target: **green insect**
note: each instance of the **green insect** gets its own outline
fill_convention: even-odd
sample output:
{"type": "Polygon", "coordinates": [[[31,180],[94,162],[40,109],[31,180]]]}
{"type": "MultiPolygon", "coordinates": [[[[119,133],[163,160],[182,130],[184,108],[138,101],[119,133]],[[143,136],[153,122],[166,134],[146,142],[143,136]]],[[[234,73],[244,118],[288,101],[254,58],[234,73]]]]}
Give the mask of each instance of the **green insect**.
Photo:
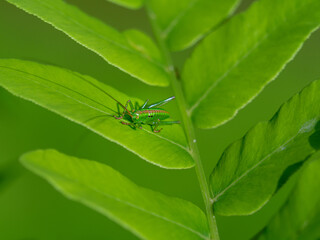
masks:
{"type": "MultiPolygon", "coordinates": [[[[134,107],[131,101],[132,100],[128,100],[125,105],[123,105],[106,91],[94,83],[88,81],[88,83],[108,96],[112,99],[117,103],[117,112],[102,104],[101,105],[118,114],[118,116],[113,115],[114,118],[118,119],[124,119],[128,122],[119,122],[124,125],[128,125],[135,129],[138,128],[142,129],[142,125],[150,125],[154,133],[159,133],[162,129],[157,130],[160,125],[166,125],[179,124],[181,121],[163,121],[170,117],[168,112],[163,109],[158,108],[176,98],[173,96],[159,102],[148,105],[149,99],[140,107],[137,102],[134,107]],[[119,106],[123,108],[123,112],[121,114],[120,111],[119,106]],[[128,104],[131,108],[131,111],[128,110],[128,104]]],[[[107,115],[100,115],[93,118],[101,117],[105,117],[107,115]]],[[[92,120],[92,118],[88,120],[92,120]]]]}
{"type": "Polygon", "coordinates": [[[168,114],[170,113],[160,108],[158,108],[176,98],[174,96],[158,102],[148,105],[149,99],[140,107],[137,102],[134,107],[131,101],[129,99],[126,103],[124,107],[120,102],[113,98],[117,103],[117,105],[119,116],[113,116],[117,119],[124,119],[129,122],[125,122],[121,121],[121,124],[128,125],[134,128],[140,127],[138,128],[142,129],[142,125],[151,125],[153,133],[159,133],[163,128],[157,129],[161,125],[166,125],[179,124],[179,121],[163,121],[171,116],[168,114]],[[121,115],[119,105],[124,109],[121,115]],[[131,111],[128,110],[128,105],[130,105],[131,111]]]}

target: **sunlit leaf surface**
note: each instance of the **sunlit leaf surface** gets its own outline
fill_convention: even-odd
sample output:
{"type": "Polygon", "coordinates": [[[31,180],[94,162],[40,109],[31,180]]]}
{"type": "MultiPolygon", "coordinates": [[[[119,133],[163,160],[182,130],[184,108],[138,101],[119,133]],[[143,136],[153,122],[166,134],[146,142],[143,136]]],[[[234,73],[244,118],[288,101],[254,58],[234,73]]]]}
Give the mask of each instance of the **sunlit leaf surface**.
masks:
{"type": "Polygon", "coordinates": [[[148,0],[148,6],[153,17],[160,28],[162,33],[162,36],[166,41],[171,50],[177,51],[178,50],[182,50],[192,45],[200,39],[211,29],[220,23],[230,15],[234,11],[240,0],[148,0]]]}
{"type": "MultiPolygon", "coordinates": [[[[151,54],[155,51],[140,51],[139,48],[132,47],[132,45],[124,35],[113,28],[98,20],[85,14],[77,8],[68,4],[61,0],[6,0],[29,13],[38,17],[42,20],[52,25],[66,34],[80,44],[98,54],[111,64],[125,72],[137,78],[150,85],[167,86],[169,83],[167,71],[163,68],[163,63],[155,56],[151,54]]],[[[150,48],[150,44],[151,40],[147,36],[139,37],[139,43],[143,49],[150,48]]],[[[140,36],[144,34],[140,32],[140,36]]],[[[152,47],[155,48],[154,43],[152,47]]]]}
{"type": "Polygon", "coordinates": [[[189,114],[193,116],[196,125],[202,128],[211,128],[216,127],[233,118],[241,108],[245,106],[261,92],[263,88],[279,74],[288,61],[292,59],[308,37],[320,25],[320,0],[261,0],[254,2],[247,11],[233,18],[219,29],[208,36],[197,46],[190,59],[186,62],[182,76],[184,88],[189,106],[189,114]]]}
{"type": "Polygon", "coordinates": [[[143,239],[165,240],[170,239],[208,239],[208,231],[205,214],[198,207],[189,202],[177,198],[169,197],[157,192],[140,187],[135,184],[115,170],[106,165],[96,162],[77,158],[65,155],[53,150],[39,150],[34,152],[28,153],[22,156],[21,161],[26,167],[49,181],[55,188],[71,199],[82,203],[110,218],[143,239]]]}
{"type": "Polygon", "coordinates": [[[320,148],[320,80],[314,82],[303,90],[301,93],[296,95],[283,105],[270,121],[259,123],[252,129],[241,139],[233,143],[226,149],[213,172],[210,179],[211,189],[214,196],[214,209],[217,214],[226,215],[245,215],[253,213],[259,209],[270,199],[277,187],[279,179],[286,168],[296,163],[304,160],[311,154],[320,148]]]}
{"type": "Polygon", "coordinates": [[[150,126],[146,126],[142,129],[133,129],[128,126],[123,125],[112,116],[117,114],[117,106],[115,101],[106,94],[110,94],[123,104],[130,99],[134,102],[136,101],[142,104],[143,102],[134,98],[130,98],[124,94],[87,76],[61,68],[26,61],[16,60],[0,60],[0,85],[15,95],[31,101],[42,106],[90,129],[100,135],[110,140],[119,144],[148,161],[159,166],[166,168],[188,168],[193,166],[193,161],[187,149],[187,145],[184,133],[180,125],[172,125],[164,126],[164,130],[158,134],[152,132],[150,126]]]}

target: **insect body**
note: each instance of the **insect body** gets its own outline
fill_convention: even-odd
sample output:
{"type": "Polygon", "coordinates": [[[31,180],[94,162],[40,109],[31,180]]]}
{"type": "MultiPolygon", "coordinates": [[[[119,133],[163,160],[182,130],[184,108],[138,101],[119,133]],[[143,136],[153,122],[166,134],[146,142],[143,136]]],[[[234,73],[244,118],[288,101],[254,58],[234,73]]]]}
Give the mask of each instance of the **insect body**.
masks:
{"type": "Polygon", "coordinates": [[[179,121],[163,121],[170,117],[169,112],[166,111],[160,108],[159,107],[174,99],[176,97],[171,97],[165,100],[152,104],[148,105],[148,99],[141,107],[136,103],[135,108],[130,100],[128,100],[125,106],[117,101],[118,113],[120,113],[119,105],[124,109],[120,116],[113,116],[117,119],[124,119],[129,122],[120,122],[125,125],[129,125],[135,128],[137,127],[142,128],[142,125],[151,125],[153,132],[158,133],[163,129],[156,130],[161,125],[166,125],[179,124],[179,121]],[[128,110],[128,105],[130,105],[131,111],[128,110]]]}

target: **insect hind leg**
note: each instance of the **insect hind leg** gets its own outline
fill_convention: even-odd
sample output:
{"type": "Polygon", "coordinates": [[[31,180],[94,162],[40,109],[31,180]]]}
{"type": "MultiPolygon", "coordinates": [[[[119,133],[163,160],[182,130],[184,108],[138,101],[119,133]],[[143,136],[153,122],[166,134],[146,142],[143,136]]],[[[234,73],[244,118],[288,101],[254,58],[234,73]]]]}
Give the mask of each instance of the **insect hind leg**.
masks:
{"type": "Polygon", "coordinates": [[[151,130],[155,133],[160,133],[162,129],[163,131],[163,128],[160,128],[158,131],[157,129],[159,125],[160,122],[156,123],[155,122],[153,129],[151,130]]]}
{"type": "Polygon", "coordinates": [[[180,121],[161,121],[160,120],[159,125],[167,125],[180,124],[180,121]]]}
{"type": "Polygon", "coordinates": [[[153,122],[149,125],[153,126],[152,129],[152,130],[154,133],[158,133],[164,128],[162,128],[158,130],[156,129],[160,126],[163,125],[167,125],[180,124],[180,121],[162,121],[158,119],[158,121],[154,122],[153,122]]]}

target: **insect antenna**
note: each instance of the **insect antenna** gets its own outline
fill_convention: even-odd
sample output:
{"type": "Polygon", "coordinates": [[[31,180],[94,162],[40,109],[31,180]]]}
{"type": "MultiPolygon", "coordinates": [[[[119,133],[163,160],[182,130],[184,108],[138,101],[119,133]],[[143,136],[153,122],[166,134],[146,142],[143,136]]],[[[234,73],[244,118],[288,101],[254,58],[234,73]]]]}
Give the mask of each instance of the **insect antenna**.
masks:
{"type": "Polygon", "coordinates": [[[111,95],[95,84],[82,77],[82,76],[77,74],[79,78],[80,77],[83,80],[99,90],[108,96],[121,106],[128,114],[131,117],[133,117],[130,111],[122,104],[111,95]]]}
{"type": "Polygon", "coordinates": [[[130,111],[121,103],[108,93],[101,89],[99,89],[103,92],[116,102],[127,112],[130,117],[133,117],[130,111]]]}

